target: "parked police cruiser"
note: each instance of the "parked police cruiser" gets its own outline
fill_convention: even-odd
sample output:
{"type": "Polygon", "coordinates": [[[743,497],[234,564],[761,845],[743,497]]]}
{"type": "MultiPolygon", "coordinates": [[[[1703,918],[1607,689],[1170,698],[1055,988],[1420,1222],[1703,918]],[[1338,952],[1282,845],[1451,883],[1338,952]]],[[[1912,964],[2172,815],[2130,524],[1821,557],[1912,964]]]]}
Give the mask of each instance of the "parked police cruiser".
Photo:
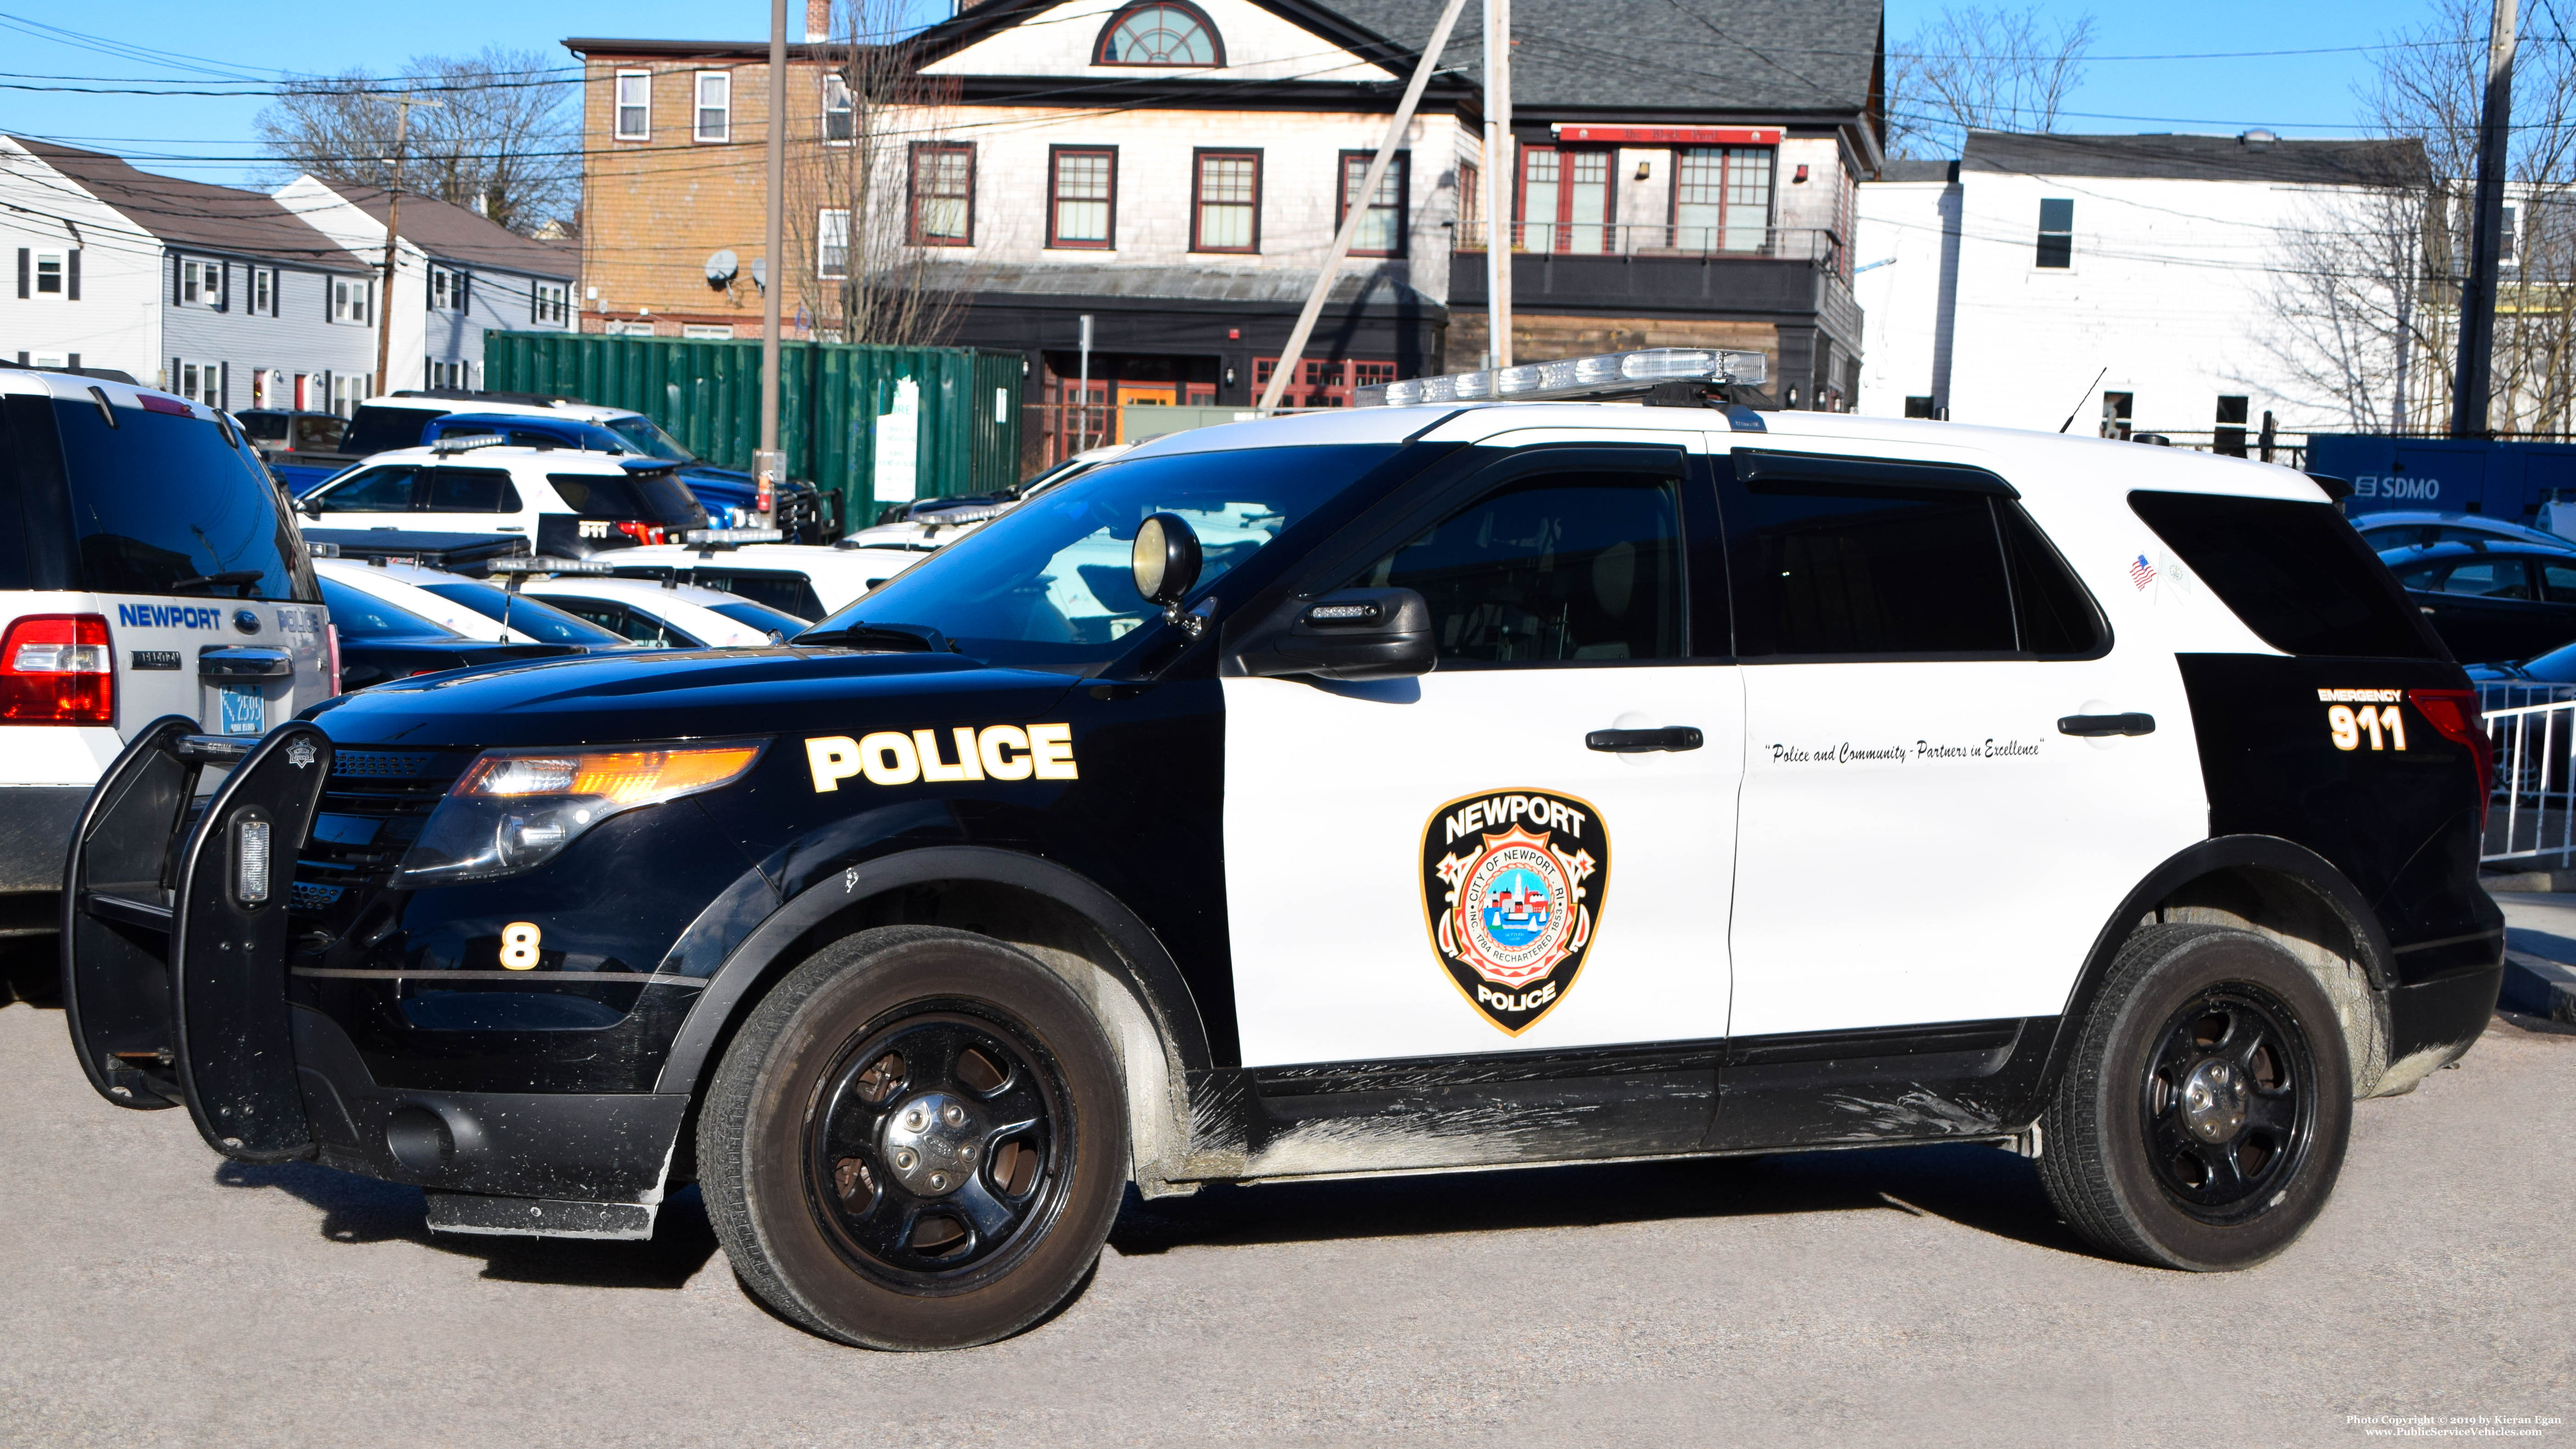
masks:
{"type": "Polygon", "coordinates": [[[298,1158],[425,1188],[435,1229],[637,1238],[672,1189],[694,1180],[741,1279],[791,1320],[855,1344],[920,1348],[991,1341],[1044,1316],[1084,1279],[1130,1181],[1151,1197],[1207,1183],[1861,1144],[1990,1141],[2030,1154],[2065,1219],[2110,1254],[2187,1270],[2243,1268],[2285,1248],[2321,1209],[2341,1166],[2354,1099],[2405,1091],[2476,1039],[2498,993],[2502,923],[2474,878],[2488,759],[2468,683],[2315,482],[2263,465],[2045,435],[1708,405],[1743,356],[1657,351],[1396,385],[1394,405],[1199,430],[1153,443],[1001,518],[780,648],[565,660],[397,683],[311,711],[241,751],[174,717],[145,732],[91,799],[72,865],[65,950],[75,1043],[98,1090],[135,1108],[185,1103],[208,1141],[239,1160],[298,1158]],[[1605,392],[1662,380],[1646,406],[1479,400],[1605,392]],[[193,825],[188,800],[214,765],[229,767],[193,825]]]}

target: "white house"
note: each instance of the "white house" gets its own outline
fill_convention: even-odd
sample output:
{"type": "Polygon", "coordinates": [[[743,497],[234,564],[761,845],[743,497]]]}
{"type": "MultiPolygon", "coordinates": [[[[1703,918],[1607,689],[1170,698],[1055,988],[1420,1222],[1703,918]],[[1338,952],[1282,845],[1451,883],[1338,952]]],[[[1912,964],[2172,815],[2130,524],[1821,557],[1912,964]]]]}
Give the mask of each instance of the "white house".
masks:
{"type": "Polygon", "coordinates": [[[263,194],[145,173],[115,156],[0,135],[0,255],[15,258],[15,287],[0,284],[0,355],[24,365],[110,368],[216,407],[350,408],[370,391],[375,351],[373,274],[368,265],[263,194]]]}
{"type": "Polygon", "coordinates": [[[384,388],[478,388],[482,385],[483,333],[492,330],[572,330],[578,323],[572,295],[580,268],[577,247],[522,237],[466,208],[422,196],[403,196],[397,218],[383,189],[330,183],[306,174],[274,192],[276,203],[344,248],[381,266],[388,221],[399,221],[400,235],[391,305],[392,336],[384,388]]]}
{"type": "Polygon", "coordinates": [[[2022,135],[1971,131],[1957,162],[1895,162],[1861,188],[1858,254],[1862,265],[1892,259],[1857,278],[1868,327],[1859,411],[2055,430],[2064,422],[2108,436],[2159,434],[2176,442],[2241,453],[2271,412],[2284,433],[2337,426],[2347,419],[2301,385],[2274,349],[2282,331],[2272,293],[2299,237],[2357,214],[2386,185],[2424,170],[2413,142],[2283,141],[2257,130],[2238,137],[2022,135]]]}

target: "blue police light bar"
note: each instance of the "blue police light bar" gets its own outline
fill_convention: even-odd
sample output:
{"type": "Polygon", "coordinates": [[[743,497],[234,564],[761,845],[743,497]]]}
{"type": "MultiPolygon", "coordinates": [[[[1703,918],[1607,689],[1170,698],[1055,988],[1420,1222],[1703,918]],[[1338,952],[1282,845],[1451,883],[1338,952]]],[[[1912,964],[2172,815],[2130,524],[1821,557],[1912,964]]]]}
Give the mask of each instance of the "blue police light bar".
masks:
{"type": "Polygon", "coordinates": [[[1767,381],[1767,357],[1759,352],[1665,348],[1639,350],[1366,386],[1355,390],[1355,406],[1391,406],[1501,401],[1563,400],[1634,395],[1661,383],[1675,382],[1759,386],[1767,381]]]}

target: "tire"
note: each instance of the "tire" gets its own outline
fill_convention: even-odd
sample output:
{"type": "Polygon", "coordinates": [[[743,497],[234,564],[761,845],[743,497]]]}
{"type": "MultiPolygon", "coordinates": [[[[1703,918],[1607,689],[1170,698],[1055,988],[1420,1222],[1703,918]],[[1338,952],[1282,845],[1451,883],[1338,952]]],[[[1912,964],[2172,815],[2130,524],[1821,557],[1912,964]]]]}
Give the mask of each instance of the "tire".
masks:
{"type": "Polygon", "coordinates": [[[702,1193],[713,1226],[741,1282],[779,1314],[818,1334],[854,1345],[893,1350],[945,1349],[990,1342],[1029,1327],[1068,1300],[1092,1270],[1119,1207],[1127,1174],[1126,1106],[1113,1051],[1089,1009],[1060,978],[1030,957],[992,939],[954,930],[900,925],[836,940],[794,969],[754,1010],[718,1065],[697,1129],[702,1193]]]}
{"type": "Polygon", "coordinates": [[[2338,1016],[2313,974],[2273,943],[2251,932],[2204,925],[2150,925],[2125,942],[2042,1117],[2041,1181],[2065,1221],[2100,1250],[2134,1262],[2190,1271],[2228,1271],[2257,1265],[2285,1249],[2312,1222],[2329,1198],[2346,1150],[2352,1107],[2351,1074],[2338,1016]]]}

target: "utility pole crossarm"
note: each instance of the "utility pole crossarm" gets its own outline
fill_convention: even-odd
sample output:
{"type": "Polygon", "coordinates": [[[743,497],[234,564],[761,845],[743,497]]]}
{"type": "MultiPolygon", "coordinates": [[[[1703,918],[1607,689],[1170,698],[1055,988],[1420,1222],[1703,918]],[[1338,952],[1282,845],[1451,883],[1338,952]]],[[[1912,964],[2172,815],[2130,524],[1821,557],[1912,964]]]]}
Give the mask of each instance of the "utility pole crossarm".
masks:
{"type": "MultiPolygon", "coordinates": [[[[1265,414],[1275,410],[1302,358],[1303,351],[1358,229],[1365,221],[1379,187],[1406,132],[1465,0],[1448,0],[1418,63],[1356,197],[1352,197],[1312,291],[1256,407],[1265,414]]],[[[1333,184],[1342,185],[1347,174],[1338,168],[1333,184]]]]}

